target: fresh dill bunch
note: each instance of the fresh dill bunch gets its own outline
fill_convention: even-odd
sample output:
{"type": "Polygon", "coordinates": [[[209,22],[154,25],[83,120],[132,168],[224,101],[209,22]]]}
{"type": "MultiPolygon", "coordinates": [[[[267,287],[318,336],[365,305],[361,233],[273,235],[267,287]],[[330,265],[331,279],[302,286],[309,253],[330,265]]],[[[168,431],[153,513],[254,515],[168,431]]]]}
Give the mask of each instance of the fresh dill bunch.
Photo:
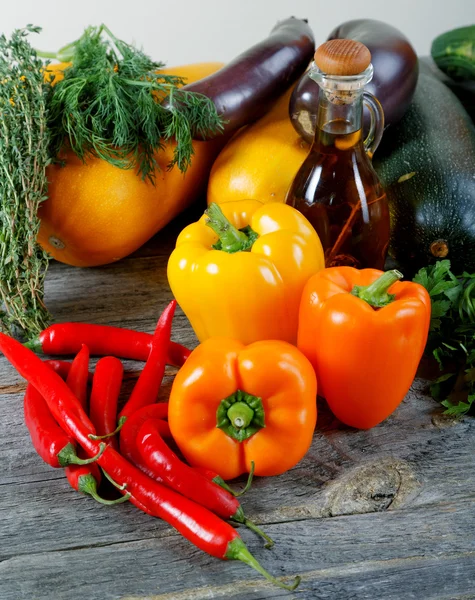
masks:
{"type": "Polygon", "coordinates": [[[14,334],[19,329],[30,335],[36,334],[46,327],[50,317],[44,303],[44,281],[49,256],[35,243],[40,223],[37,214],[39,205],[46,198],[47,188],[46,168],[49,162],[49,135],[47,127],[47,99],[50,87],[43,80],[43,62],[39,59],[27,40],[28,33],[39,32],[40,28],[29,25],[24,29],[16,30],[8,40],[4,35],[0,36],[0,296],[0,328],[14,334]]]}
{"type": "Polygon", "coordinates": [[[158,165],[154,155],[156,151],[163,149],[166,141],[174,138],[176,142],[173,158],[168,166],[170,170],[175,164],[183,173],[189,167],[193,153],[192,139],[195,132],[209,132],[214,135],[222,130],[222,122],[212,101],[204,95],[180,90],[179,86],[184,83],[182,78],[158,72],[165,64],[154,61],[140,50],[116,38],[105,25],[87,28],[81,37],[55,54],[39,53],[42,57],[54,57],[72,64],[63,71],[64,78],[53,82],[48,124],[51,134],[51,155],[59,158],[65,143],[85,162],[88,156],[96,156],[124,169],[136,169],[140,175],[153,181],[158,165]]]}

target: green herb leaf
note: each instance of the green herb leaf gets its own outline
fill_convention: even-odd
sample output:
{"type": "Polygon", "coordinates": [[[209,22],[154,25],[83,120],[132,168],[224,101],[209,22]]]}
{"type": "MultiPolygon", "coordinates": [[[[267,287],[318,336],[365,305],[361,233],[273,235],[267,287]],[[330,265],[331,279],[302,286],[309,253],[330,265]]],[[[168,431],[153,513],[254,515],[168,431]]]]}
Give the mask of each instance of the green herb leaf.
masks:
{"type": "Polygon", "coordinates": [[[446,392],[443,390],[450,390],[452,386],[442,385],[440,384],[444,384],[455,378],[455,373],[448,373],[443,375],[437,379],[431,384],[430,388],[431,394],[433,398],[440,401],[446,398],[446,392]]]}
{"type": "Polygon", "coordinates": [[[153,181],[158,165],[155,153],[164,148],[164,142],[173,139],[177,140],[173,157],[167,168],[176,166],[184,173],[191,163],[193,152],[192,136],[197,132],[215,134],[222,130],[222,122],[212,101],[204,95],[179,90],[178,86],[184,83],[181,77],[160,73],[163,63],[154,61],[140,50],[115,37],[105,25],[87,28],[81,38],[61,50],[57,56],[70,59],[73,63],[63,71],[64,78],[54,82],[50,107],[49,127],[51,131],[51,155],[59,158],[66,143],[84,162],[90,156],[97,156],[122,169],[136,169],[142,177],[153,181]]]}
{"type": "Polygon", "coordinates": [[[459,402],[456,404],[452,404],[450,400],[445,400],[440,403],[447,409],[443,413],[451,416],[460,417],[468,414],[475,402],[475,394],[470,394],[468,398],[467,402],[459,402]]]}
{"type": "Polygon", "coordinates": [[[47,190],[46,168],[49,162],[48,148],[50,140],[47,126],[47,101],[50,88],[43,80],[43,64],[27,41],[28,34],[40,32],[40,28],[29,25],[24,29],[14,31],[10,39],[0,35],[0,229],[2,233],[0,241],[0,326],[13,334],[18,328],[31,336],[45,328],[49,320],[49,315],[44,304],[44,279],[48,263],[48,255],[35,243],[40,222],[37,216],[38,207],[45,198],[47,190]]]}
{"type": "Polygon", "coordinates": [[[450,270],[450,260],[444,260],[442,261],[438,261],[435,265],[421,269],[414,278],[413,281],[422,285],[426,288],[430,295],[434,295],[433,291],[436,286],[441,284],[450,270]]]}
{"type": "Polygon", "coordinates": [[[444,373],[431,384],[431,395],[448,409],[444,413],[456,416],[467,414],[475,403],[475,274],[464,273],[459,276],[452,274],[449,260],[445,260],[420,270],[414,279],[428,290],[431,297],[432,307],[431,326],[426,350],[431,352],[444,373]]]}
{"type": "Polygon", "coordinates": [[[448,300],[436,300],[432,302],[432,318],[442,317],[450,310],[452,303],[448,300]]]}

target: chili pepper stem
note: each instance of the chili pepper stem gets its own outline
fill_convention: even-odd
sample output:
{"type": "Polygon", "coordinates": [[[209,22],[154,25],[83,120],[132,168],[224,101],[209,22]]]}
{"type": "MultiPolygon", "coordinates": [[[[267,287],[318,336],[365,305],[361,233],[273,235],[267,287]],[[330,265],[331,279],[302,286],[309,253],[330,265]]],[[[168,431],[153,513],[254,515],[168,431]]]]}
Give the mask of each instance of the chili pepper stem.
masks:
{"type": "Polygon", "coordinates": [[[37,337],[31,339],[24,343],[23,342],[23,346],[29,349],[38,354],[44,354],[43,351],[41,342],[39,338],[37,337]]]}
{"type": "Polygon", "coordinates": [[[296,576],[293,584],[289,585],[284,583],[273,576],[264,569],[253,555],[248,550],[241,538],[234,538],[228,545],[225,558],[232,560],[239,560],[251,567],[261,574],[270,582],[284,589],[291,591],[295,590],[300,583],[301,579],[300,576],[296,576]]]}
{"type": "Polygon", "coordinates": [[[88,474],[80,477],[79,480],[78,491],[82,493],[90,495],[93,498],[99,503],[106,505],[114,505],[123,503],[127,501],[131,496],[131,494],[127,492],[125,495],[115,500],[108,500],[101,497],[98,493],[97,488],[97,484],[96,480],[92,474],[88,474]]]}
{"type": "Polygon", "coordinates": [[[238,229],[226,218],[221,209],[216,203],[211,203],[205,213],[207,217],[206,223],[219,237],[220,245],[220,249],[226,252],[231,253],[248,250],[252,245],[255,240],[255,236],[248,236],[245,232],[238,229]]]}
{"type": "Polygon", "coordinates": [[[217,475],[211,480],[215,483],[227,491],[235,497],[241,496],[243,492],[236,492],[232,487],[228,485],[222,477],[218,475],[217,475]]]}
{"type": "Polygon", "coordinates": [[[235,514],[231,518],[232,521],[243,524],[257,534],[266,540],[265,548],[271,549],[275,542],[263,531],[259,527],[246,517],[243,510],[240,505],[235,514]]]}
{"type": "Polygon", "coordinates": [[[252,483],[255,469],[255,462],[251,460],[251,467],[245,487],[240,492],[234,493],[235,497],[237,497],[241,496],[247,492],[250,488],[252,483]]]}
{"type": "Polygon", "coordinates": [[[77,456],[75,448],[73,444],[69,444],[64,447],[57,455],[59,463],[61,467],[65,467],[71,464],[81,465],[85,465],[90,464],[97,461],[102,455],[107,446],[105,443],[101,443],[98,453],[94,456],[88,459],[82,459],[77,456]]]}
{"type": "Polygon", "coordinates": [[[120,504],[127,502],[130,498],[131,496],[130,492],[128,492],[123,496],[114,500],[107,500],[103,498],[97,493],[90,491],[89,490],[88,494],[98,502],[98,503],[109,506],[113,505],[120,504]]]}
{"type": "Polygon", "coordinates": [[[275,543],[273,539],[269,536],[260,528],[254,523],[250,520],[246,518],[244,522],[244,525],[261,537],[266,540],[266,544],[263,546],[267,549],[271,549],[275,543]]]}
{"type": "Polygon", "coordinates": [[[119,420],[117,426],[115,430],[107,434],[100,436],[92,434],[89,434],[89,439],[94,440],[100,440],[109,438],[115,435],[121,430],[127,419],[127,417],[126,416],[122,416],[119,420]]]}
{"type": "Polygon", "coordinates": [[[381,308],[391,303],[395,298],[395,294],[389,294],[387,291],[390,286],[397,281],[403,278],[403,274],[396,270],[391,270],[384,273],[369,286],[356,286],[351,290],[351,294],[361,299],[374,308],[381,308]]]}
{"type": "Polygon", "coordinates": [[[121,491],[125,490],[127,487],[127,483],[122,484],[118,484],[103,468],[102,471],[104,475],[112,485],[121,491]]]}

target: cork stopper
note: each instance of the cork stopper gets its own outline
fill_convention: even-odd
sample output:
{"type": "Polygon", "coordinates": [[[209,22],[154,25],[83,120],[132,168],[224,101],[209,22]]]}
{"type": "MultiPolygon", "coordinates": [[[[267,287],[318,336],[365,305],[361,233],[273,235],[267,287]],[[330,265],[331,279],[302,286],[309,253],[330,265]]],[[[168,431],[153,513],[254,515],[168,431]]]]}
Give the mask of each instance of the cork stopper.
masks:
{"type": "Polygon", "coordinates": [[[357,41],[345,39],[335,39],[326,42],[317,48],[314,57],[315,63],[320,70],[327,75],[344,76],[356,75],[366,70],[371,62],[371,53],[365,45],[357,41]]]}

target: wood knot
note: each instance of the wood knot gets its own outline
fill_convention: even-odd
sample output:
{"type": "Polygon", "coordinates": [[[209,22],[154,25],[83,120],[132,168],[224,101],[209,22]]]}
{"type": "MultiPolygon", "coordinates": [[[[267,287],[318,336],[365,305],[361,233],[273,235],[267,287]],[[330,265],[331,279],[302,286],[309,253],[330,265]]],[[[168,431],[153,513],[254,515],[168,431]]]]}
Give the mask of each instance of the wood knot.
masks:
{"type": "Polygon", "coordinates": [[[370,64],[371,60],[371,54],[368,48],[360,42],[354,40],[344,39],[334,39],[324,43],[317,48],[314,57],[315,63],[322,72],[329,75],[344,76],[356,75],[366,70],[370,64]]]}
{"type": "Polygon", "coordinates": [[[357,466],[329,485],[324,512],[326,516],[334,516],[383,511],[398,508],[417,495],[420,485],[409,465],[403,461],[388,458],[376,462],[357,466]]]}

